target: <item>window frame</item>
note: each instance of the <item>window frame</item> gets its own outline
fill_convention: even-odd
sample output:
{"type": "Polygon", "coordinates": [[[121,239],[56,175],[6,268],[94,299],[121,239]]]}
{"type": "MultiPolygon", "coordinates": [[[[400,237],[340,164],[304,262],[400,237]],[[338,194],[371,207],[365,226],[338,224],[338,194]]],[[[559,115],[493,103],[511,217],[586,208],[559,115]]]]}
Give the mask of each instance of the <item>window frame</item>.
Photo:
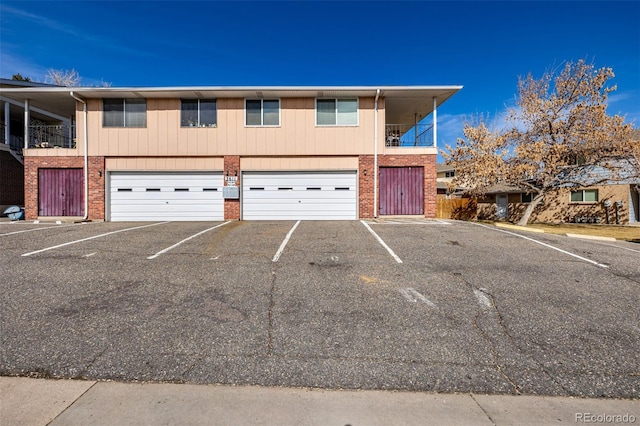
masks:
{"type": "Polygon", "coordinates": [[[445,171],[445,178],[451,178],[455,177],[455,170],[451,171],[445,171]]]}
{"type": "Polygon", "coordinates": [[[273,127],[271,128],[281,127],[282,117],[281,118],[282,103],[280,98],[245,98],[244,103],[244,126],[256,128],[257,127],[273,127]],[[264,107],[264,101],[278,101],[278,124],[264,124],[264,118],[265,114],[264,107]],[[247,101],[260,101],[260,124],[247,124],[247,114],[247,101]]]}
{"type": "Polygon", "coordinates": [[[102,128],[147,128],[147,98],[102,98],[102,128]],[[128,124],[127,115],[127,103],[133,104],[135,100],[135,104],[144,104],[144,125],[132,125],[128,124]],[[107,115],[105,109],[105,101],[111,101],[111,105],[116,105],[116,101],[122,101],[122,110],[107,111],[110,113],[122,113],[122,124],[112,125],[106,123],[107,115]]]}
{"type": "Polygon", "coordinates": [[[596,188],[590,188],[592,189],[587,189],[571,190],[569,195],[570,197],[570,203],[575,204],[597,204],[599,201],[599,190],[596,188]],[[595,193],[595,200],[591,201],[585,201],[585,196],[587,192],[595,193]],[[581,195],[581,200],[573,200],[573,195],[578,193],[582,194],[581,195]]]}
{"type": "Polygon", "coordinates": [[[206,99],[181,99],[180,110],[180,128],[217,128],[217,99],[208,98],[206,99]],[[197,100],[197,122],[193,125],[184,124],[183,113],[184,113],[183,106],[184,101],[192,102],[197,100]],[[201,125],[201,102],[213,103],[215,106],[215,111],[214,124],[201,125]]]}
{"type": "Polygon", "coordinates": [[[533,193],[521,193],[520,196],[521,194],[520,202],[523,203],[531,203],[534,197],[533,198],[533,193]],[[525,200],[525,195],[528,199],[529,200],[525,200]]]}
{"type": "Polygon", "coordinates": [[[322,97],[318,98],[315,98],[315,127],[359,127],[359,97],[351,98],[331,98],[322,97]],[[354,101],[355,99],[356,105],[356,109],[355,113],[356,121],[354,124],[339,124],[338,122],[339,110],[338,105],[339,101],[354,101]],[[318,101],[335,101],[334,114],[334,124],[320,124],[318,121],[318,101]]]}

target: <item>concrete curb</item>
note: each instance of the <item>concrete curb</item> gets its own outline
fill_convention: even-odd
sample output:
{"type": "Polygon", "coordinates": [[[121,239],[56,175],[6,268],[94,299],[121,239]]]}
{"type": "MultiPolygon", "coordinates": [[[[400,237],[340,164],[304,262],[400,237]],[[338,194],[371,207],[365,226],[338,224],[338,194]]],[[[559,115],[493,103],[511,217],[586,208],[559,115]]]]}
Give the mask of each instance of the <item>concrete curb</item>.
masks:
{"type": "Polygon", "coordinates": [[[28,424],[39,425],[74,425],[203,424],[295,425],[359,424],[376,425],[399,424],[412,425],[435,424],[537,425],[541,424],[611,422],[619,417],[621,422],[634,423],[640,419],[640,400],[630,400],[516,395],[444,394],[421,392],[409,392],[349,390],[325,390],[321,389],[180,384],[97,382],[90,381],[35,379],[20,377],[0,377],[0,393],[3,397],[0,412],[3,426],[28,424]],[[605,416],[600,421],[595,415],[605,416]]]}
{"type": "Polygon", "coordinates": [[[545,231],[541,229],[535,228],[525,227],[516,225],[501,223],[495,223],[496,227],[522,231],[537,233],[545,233],[545,231]]]}
{"type": "Polygon", "coordinates": [[[607,241],[617,241],[616,238],[611,237],[601,236],[586,235],[580,234],[566,233],[565,235],[568,237],[592,240],[607,241]]]}

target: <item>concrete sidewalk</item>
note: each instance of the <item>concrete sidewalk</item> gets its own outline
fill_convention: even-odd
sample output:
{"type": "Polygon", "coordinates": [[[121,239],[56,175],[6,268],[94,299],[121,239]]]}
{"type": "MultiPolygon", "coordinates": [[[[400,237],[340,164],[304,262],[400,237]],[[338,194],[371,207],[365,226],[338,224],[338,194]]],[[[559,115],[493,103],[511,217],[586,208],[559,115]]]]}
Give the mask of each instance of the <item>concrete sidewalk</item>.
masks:
{"type": "Polygon", "coordinates": [[[499,395],[445,394],[407,392],[331,390],[176,384],[146,384],[0,377],[0,422],[3,426],[18,425],[138,425],[154,424],[183,425],[211,424],[216,425],[415,425],[436,424],[459,425],[520,425],[600,423],[611,424],[619,423],[640,424],[640,400],[585,399],[566,397],[546,397],[499,395]]]}

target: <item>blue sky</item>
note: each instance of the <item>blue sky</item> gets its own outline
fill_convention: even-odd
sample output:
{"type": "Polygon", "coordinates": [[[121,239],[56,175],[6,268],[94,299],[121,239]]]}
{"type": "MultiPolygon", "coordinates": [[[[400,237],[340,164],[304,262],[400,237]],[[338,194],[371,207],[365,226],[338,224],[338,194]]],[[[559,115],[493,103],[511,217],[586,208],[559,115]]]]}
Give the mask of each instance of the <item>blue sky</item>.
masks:
{"type": "Polygon", "coordinates": [[[536,77],[566,61],[586,59],[598,67],[612,67],[618,89],[610,98],[609,114],[620,114],[640,127],[640,1],[519,1],[409,2],[359,1],[237,2],[53,1],[1,1],[0,6],[0,77],[9,78],[16,72],[42,82],[49,68],[77,70],[88,86],[108,81],[114,86],[335,85],[464,85],[463,89],[439,109],[439,145],[454,144],[465,120],[482,113],[500,122],[507,106],[513,105],[518,77],[531,73],[536,77]]]}

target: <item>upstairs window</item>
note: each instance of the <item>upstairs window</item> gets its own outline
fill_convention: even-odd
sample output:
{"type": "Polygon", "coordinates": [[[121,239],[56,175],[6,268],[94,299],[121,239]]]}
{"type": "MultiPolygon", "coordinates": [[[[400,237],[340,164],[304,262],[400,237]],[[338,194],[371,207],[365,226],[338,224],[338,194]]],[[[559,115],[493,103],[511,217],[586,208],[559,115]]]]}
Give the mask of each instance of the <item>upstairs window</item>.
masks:
{"type": "Polygon", "coordinates": [[[524,203],[531,203],[533,198],[533,194],[531,193],[521,193],[521,202],[524,203]]]}
{"type": "Polygon", "coordinates": [[[146,128],[146,99],[103,99],[103,127],[125,127],[146,128]]]}
{"type": "Polygon", "coordinates": [[[570,199],[572,203],[573,202],[594,203],[598,202],[598,189],[585,189],[583,190],[571,191],[570,199]]]}
{"type": "Polygon", "coordinates": [[[247,99],[245,102],[245,126],[280,126],[280,100],[268,100],[264,99],[251,100],[247,99]]]}
{"type": "Polygon", "coordinates": [[[451,178],[455,177],[455,171],[446,171],[445,173],[445,177],[447,178],[451,178]]]}
{"type": "Polygon", "coordinates": [[[217,105],[216,100],[204,100],[197,99],[193,100],[181,100],[181,127],[217,127],[217,105]]]}
{"type": "Polygon", "coordinates": [[[316,125],[321,126],[354,126],[358,124],[358,99],[316,99],[316,125]]]}

